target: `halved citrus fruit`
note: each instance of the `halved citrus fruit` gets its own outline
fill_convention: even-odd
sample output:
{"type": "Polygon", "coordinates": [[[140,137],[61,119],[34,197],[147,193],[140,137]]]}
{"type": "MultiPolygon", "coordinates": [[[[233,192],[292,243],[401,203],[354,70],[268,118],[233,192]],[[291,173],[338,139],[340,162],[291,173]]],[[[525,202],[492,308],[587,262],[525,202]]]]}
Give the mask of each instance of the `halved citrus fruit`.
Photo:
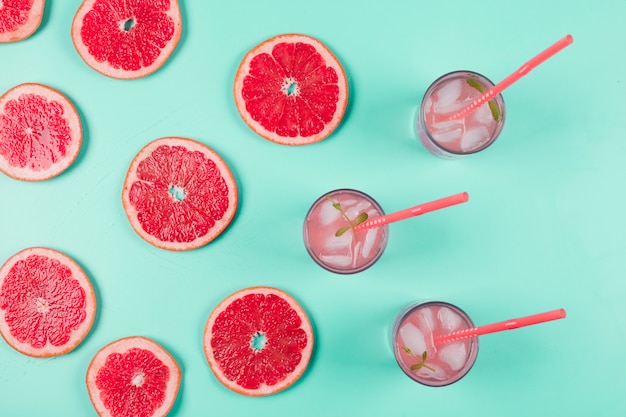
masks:
{"type": "Polygon", "coordinates": [[[270,287],[252,287],[235,292],[221,302],[210,315],[205,328],[204,339],[204,348],[208,363],[218,380],[229,389],[244,395],[255,396],[271,395],[287,388],[300,378],[307,367],[312,353],[314,338],[311,324],[305,312],[293,298],[281,290],[270,287]]]}
{"type": "Polygon", "coordinates": [[[340,63],[330,50],[320,41],[309,36],[298,34],[284,34],[272,38],[258,45],[246,54],[240,65],[235,78],[234,91],[236,105],[241,116],[251,129],[264,138],[283,145],[305,145],[320,141],[329,136],[339,125],[345,113],[348,97],[348,85],[345,73],[340,63]]]}
{"type": "Polygon", "coordinates": [[[166,137],[151,142],[138,153],[129,167],[122,194],[123,205],[132,227],[146,241],[160,248],[176,251],[191,250],[205,245],[222,233],[232,220],[236,211],[238,199],[236,182],[226,162],[213,150],[204,144],[190,139],[177,137],[166,137]]]}
{"type": "Polygon", "coordinates": [[[42,181],[58,175],[67,169],[75,160],[80,150],[82,142],[82,126],[78,113],[69,99],[57,90],[45,85],[33,83],[25,83],[12,88],[0,97],[0,171],[13,178],[28,181],[42,181]]]}
{"type": "Polygon", "coordinates": [[[76,348],[89,332],[94,320],[96,309],[96,299],[91,283],[82,269],[65,254],[48,248],[34,247],[23,250],[9,258],[0,269],[0,332],[9,345],[23,354],[35,357],[49,357],[65,354],[76,348]]]}
{"type": "Polygon", "coordinates": [[[162,347],[151,339],[139,336],[133,336],[116,340],[99,350],[93,358],[87,370],[86,383],[91,401],[98,415],[102,417],[159,417],[166,416],[175,402],[181,379],[181,370],[171,355],[162,347]]]}
{"type": "Polygon", "coordinates": [[[81,58],[92,68],[109,77],[120,79],[132,79],[144,77],[154,72],[164,64],[178,44],[182,30],[182,22],[178,0],[133,0],[84,0],[73,19],[71,34],[74,45],[81,58]]]}
{"type": "Polygon", "coordinates": [[[45,4],[45,0],[2,0],[0,3],[0,43],[7,43],[19,41],[27,38],[36,32],[41,23],[45,4]]]}

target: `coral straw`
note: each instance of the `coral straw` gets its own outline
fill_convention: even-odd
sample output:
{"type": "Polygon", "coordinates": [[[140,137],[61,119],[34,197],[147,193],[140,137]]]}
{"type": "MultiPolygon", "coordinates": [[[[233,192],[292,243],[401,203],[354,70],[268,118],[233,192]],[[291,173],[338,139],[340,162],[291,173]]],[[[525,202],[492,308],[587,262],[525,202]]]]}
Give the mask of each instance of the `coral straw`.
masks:
{"type": "Polygon", "coordinates": [[[433,211],[468,201],[469,197],[467,191],[430,202],[425,203],[406,209],[393,213],[372,218],[356,226],[354,230],[359,231],[376,227],[427,213],[433,211]]]}
{"type": "Polygon", "coordinates": [[[461,330],[453,332],[447,335],[436,338],[436,342],[440,344],[456,341],[468,338],[501,331],[515,329],[520,327],[532,325],[554,320],[561,319],[566,317],[566,313],[564,309],[559,309],[533,315],[492,324],[461,330]]]}
{"type": "Polygon", "coordinates": [[[456,120],[461,119],[487,102],[500,93],[540,64],[560,51],[573,42],[573,36],[568,34],[564,37],[527,62],[515,72],[513,73],[472,102],[469,106],[448,118],[448,120],[456,120]]]}

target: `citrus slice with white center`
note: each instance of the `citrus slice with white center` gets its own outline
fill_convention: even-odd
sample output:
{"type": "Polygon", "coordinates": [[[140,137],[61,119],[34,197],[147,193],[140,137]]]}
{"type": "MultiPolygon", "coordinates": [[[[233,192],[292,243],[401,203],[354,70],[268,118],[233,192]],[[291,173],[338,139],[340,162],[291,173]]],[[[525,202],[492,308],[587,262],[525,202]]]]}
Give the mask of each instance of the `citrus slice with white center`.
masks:
{"type": "Polygon", "coordinates": [[[25,83],[12,88],[0,97],[0,171],[13,178],[26,181],[42,181],[61,174],[75,161],[82,144],[82,126],[78,113],[69,99],[58,91],[45,85],[33,83],[25,83]]]}
{"type": "Polygon", "coordinates": [[[35,33],[41,24],[45,4],[45,0],[0,0],[0,43],[10,43],[26,39],[35,33]]]}
{"type": "Polygon", "coordinates": [[[307,368],[312,352],[314,341],[312,327],[306,314],[299,304],[289,295],[283,291],[270,287],[251,287],[239,291],[227,297],[211,312],[205,328],[204,348],[208,363],[218,380],[228,388],[243,395],[256,396],[270,395],[286,389],[299,379],[307,368]]]}
{"type": "Polygon", "coordinates": [[[178,0],[132,0],[84,0],[75,15],[72,25],[71,34],[74,45],[81,58],[92,68],[109,77],[120,79],[134,79],[144,77],[156,71],[166,62],[178,44],[182,30],[182,22],[178,0]]]}
{"type": "Polygon", "coordinates": [[[234,91],[236,105],[241,116],[251,129],[264,138],[283,145],[304,145],[321,141],[330,135],[341,122],[347,106],[348,96],[348,84],[344,70],[337,58],[322,42],[309,36],[298,34],[284,34],[272,38],[258,45],[246,54],[240,65],[235,78],[234,91]]]}
{"type": "Polygon", "coordinates": [[[175,402],[181,379],[181,370],[171,355],[162,347],[151,339],[139,336],[134,336],[117,340],[100,349],[93,358],[87,370],[86,383],[91,401],[99,417],[162,417],[167,415],[175,402]]]}
{"type": "Polygon", "coordinates": [[[23,250],[9,258],[0,269],[0,332],[9,345],[25,355],[36,357],[49,357],[65,354],[76,348],[87,335],[93,325],[96,309],[96,299],[91,283],[82,269],[65,254],[48,248],[35,247],[23,250]]]}
{"type": "Polygon", "coordinates": [[[151,142],[138,153],[129,167],[122,194],[123,205],[133,229],[146,241],[160,248],[175,251],[191,250],[207,244],[223,232],[233,219],[237,208],[238,196],[236,182],[226,162],[213,150],[204,144],[190,139],[177,137],[166,137],[151,142]]]}

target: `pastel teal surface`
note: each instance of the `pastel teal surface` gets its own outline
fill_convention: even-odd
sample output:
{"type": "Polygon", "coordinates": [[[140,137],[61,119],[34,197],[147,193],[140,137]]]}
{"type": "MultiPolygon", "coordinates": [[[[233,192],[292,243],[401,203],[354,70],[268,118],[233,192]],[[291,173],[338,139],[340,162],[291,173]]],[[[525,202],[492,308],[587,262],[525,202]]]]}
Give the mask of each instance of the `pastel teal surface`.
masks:
{"type": "Polygon", "coordinates": [[[156,73],[135,81],[113,80],[94,71],[83,62],[72,45],[69,29],[80,0],[48,0],[42,25],[33,37],[18,43],[0,45],[0,91],[25,82],[45,83],[63,92],[75,103],[85,126],[84,146],[74,166],[58,177],[41,183],[25,183],[0,175],[0,263],[27,246],[48,246],[69,254],[87,271],[97,291],[97,318],[90,334],[74,352],[52,359],[35,359],[19,354],[0,339],[0,416],[95,416],[84,381],[89,360],[103,345],[124,336],[144,335],[162,344],[179,361],[184,377],[172,416],[499,416],[626,416],[625,375],[626,369],[625,239],[626,68],[626,1],[598,1],[366,1],[347,0],[181,1],[184,33],[171,59],[156,73]],[[194,138],[217,150],[231,166],[239,186],[240,205],[233,223],[217,240],[198,250],[177,254],[148,245],[130,228],[121,203],[121,188],[131,159],[147,142],[168,135],[194,138]],[[266,141],[248,129],[234,105],[232,85],[239,62],[248,50],[273,35],[289,32],[309,34],[323,41],[343,63],[351,86],[348,110],[341,126],[326,141],[303,147],[285,147],[266,141]],[[209,370],[202,347],[203,328],[213,307],[233,291],[253,285],[271,285],[289,292],[306,309],[314,326],[316,347],[308,370],[294,386],[271,397],[247,398],[224,388],[209,370]],[[416,138],[413,121],[423,93],[434,79],[451,70],[469,69],[499,82],[537,53],[570,32],[576,41],[504,92],[508,115],[502,135],[492,147],[480,154],[452,162],[429,155],[416,138]],[[478,361],[464,380],[445,388],[428,388],[412,382],[395,364],[389,337],[392,322],[401,308],[418,299],[438,299],[459,305],[479,325],[559,308],[568,310],[564,320],[481,337],[478,361]],[[466,190],[471,197],[468,203],[390,225],[390,241],[380,261],[366,272],[349,276],[334,275],[318,267],[307,255],[301,237],[303,218],[312,202],[324,193],[339,187],[357,188],[373,196],[389,212],[466,190]]]}

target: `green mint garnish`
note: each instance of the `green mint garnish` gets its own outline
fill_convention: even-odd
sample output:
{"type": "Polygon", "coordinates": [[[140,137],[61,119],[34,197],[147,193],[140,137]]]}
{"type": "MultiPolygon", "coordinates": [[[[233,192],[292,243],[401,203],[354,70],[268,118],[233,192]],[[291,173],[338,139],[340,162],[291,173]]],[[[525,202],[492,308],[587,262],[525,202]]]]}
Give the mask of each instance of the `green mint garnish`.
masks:
{"type": "MultiPolygon", "coordinates": [[[[499,121],[500,115],[500,111],[497,105],[494,100],[489,100],[488,105],[491,111],[493,117],[496,122],[499,121]]],[[[466,80],[467,84],[472,87],[479,91],[481,93],[485,93],[485,89],[483,87],[477,80],[471,78],[466,80]]]]}
{"type": "Polygon", "coordinates": [[[404,346],[401,348],[407,353],[413,357],[419,362],[410,366],[410,370],[417,370],[422,368],[423,367],[431,371],[431,372],[435,372],[436,370],[432,367],[426,364],[427,354],[426,350],[422,353],[421,357],[416,356],[408,347],[404,346]]]}
{"type": "Polygon", "coordinates": [[[331,202],[333,207],[339,211],[349,224],[349,226],[342,227],[335,232],[335,236],[338,237],[342,235],[347,231],[352,229],[356,239],[357,236],[355,227],[364,222],[368,219],[368,214],[364,212],[360,213],[353,221],[347,215],[343,209],[340,203],[336,202],[328,195],[325,197],[331,202]]]}

